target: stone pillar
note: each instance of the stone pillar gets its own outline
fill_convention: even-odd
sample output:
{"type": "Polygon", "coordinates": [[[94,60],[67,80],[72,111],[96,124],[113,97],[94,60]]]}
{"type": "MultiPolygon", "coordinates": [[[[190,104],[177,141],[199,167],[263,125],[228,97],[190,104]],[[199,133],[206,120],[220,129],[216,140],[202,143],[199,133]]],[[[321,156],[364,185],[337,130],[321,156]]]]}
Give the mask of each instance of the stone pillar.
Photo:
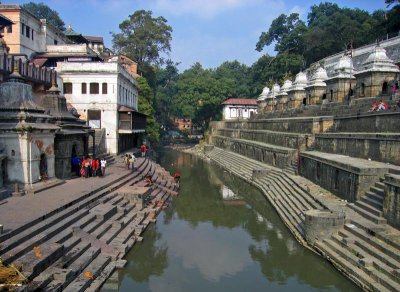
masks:
{"type": "Polygon", "coordinates": [[[386,174],[384,182],[385,184],[384,200],[383,205],[383,215],[387,220],[390,224],[398,228],[400,227],[400,175],[386,174]]]}
{"type": "Polygon", "coordinates": [[[329,238],[336,232],[344,226],[345,220],[345,212],[336,212],[326,211],[314,209],[315,210],[309,210],[305,212],[305,237],[308,243],[312,245],[317,241],[329,238]]]}

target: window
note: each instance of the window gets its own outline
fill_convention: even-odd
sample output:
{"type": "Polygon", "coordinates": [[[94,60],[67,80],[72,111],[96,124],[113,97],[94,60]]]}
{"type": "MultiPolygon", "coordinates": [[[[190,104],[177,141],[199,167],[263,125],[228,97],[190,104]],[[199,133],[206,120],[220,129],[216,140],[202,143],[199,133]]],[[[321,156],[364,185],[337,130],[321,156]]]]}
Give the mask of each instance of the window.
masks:
{"type": "Polygon", "coordinates": [[[8,25],[10,26],[6,26],[6,32],[8,33],[12,33],[12,25],[8,25]]]}
{"type": "Polygon", "coordinates": [[[107,83],[102,83],[102,94],[107,94],[107,83]]]}
{"type": "Polygon", "coordinates": [[[57,45],[58,43],[58,41],[56,40],[54,40],[54,45],[57,45]]]}
{"type": "Polygon", "coordinates": [[[72,83],[71,83],[67,82],[69,83],[64,83],[63,86],[63,93],[66,94],[72,94],[72,83]]]}
{"type": "Polygon", "coordinates": [[[30,27],[28,26],[26,26],[26,37],[29,38],[30,38],[30,27]]]}
{"type": "Polygon", "coordinates": [[[24,35],[25,29],[25,24],[22,23],[21,26],[21,34],[24,35]]]}
{"type": "Polygon", "coordinates": [[[33,41],[34,37],[34,31],[35,30],[31,29],[31,38],[33,41]]]}
{"type": "Polygon", "coordinates": [[[86,83],[82,83],[81,86],[81,93],[83,94],[87,94],[87,84],[86,83]]]}
{"type": "Polygon", "coordinates": [[[99,83],[90,83],[90,94],[99,94],[99,83]]]}

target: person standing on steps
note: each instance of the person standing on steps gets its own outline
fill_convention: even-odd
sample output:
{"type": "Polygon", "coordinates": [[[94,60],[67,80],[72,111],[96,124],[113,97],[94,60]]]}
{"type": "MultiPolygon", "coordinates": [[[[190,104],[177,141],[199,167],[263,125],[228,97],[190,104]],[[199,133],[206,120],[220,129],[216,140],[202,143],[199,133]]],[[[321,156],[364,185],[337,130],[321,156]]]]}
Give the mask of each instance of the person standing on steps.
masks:
{"type": "Polygon", "coordinates": [[[105,158],[102,158],[100,162],[101,168],[102,177],[103,176],[105,176],[105,172],[107,161],[106,162],[105,158]]]}
{"type": "Polygon", "coordinates": [[[141,156],[144,157],[145,157],[147,149],[146,145],[142,144],[140,147],[141,151],[141,156]]]}

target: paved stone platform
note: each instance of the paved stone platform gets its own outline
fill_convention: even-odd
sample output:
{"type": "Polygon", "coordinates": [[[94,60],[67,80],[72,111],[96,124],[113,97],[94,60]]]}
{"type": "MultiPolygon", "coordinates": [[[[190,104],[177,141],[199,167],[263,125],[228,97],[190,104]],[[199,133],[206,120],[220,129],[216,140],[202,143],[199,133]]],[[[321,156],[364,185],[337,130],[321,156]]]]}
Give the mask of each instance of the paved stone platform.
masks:
{"type": "MultiPolygon", "coordinates": [[[[85,193],[106,185],[114,181],[119,177],[133,171],[127,170],[123,163],[122,159],[118,159],[117,161],[106,168],[106,175],[102,177],[83,178],[79,177],[65,181],[65,183],[51,188],[36,194],[17,197],[10,197],[0,201],[0,224],[4,226],[4,232],[15,229],[33,220],[73,201],[85,193]]],[[[138,158],[137,164],[141,164],[142,158],[138,158]]]]}

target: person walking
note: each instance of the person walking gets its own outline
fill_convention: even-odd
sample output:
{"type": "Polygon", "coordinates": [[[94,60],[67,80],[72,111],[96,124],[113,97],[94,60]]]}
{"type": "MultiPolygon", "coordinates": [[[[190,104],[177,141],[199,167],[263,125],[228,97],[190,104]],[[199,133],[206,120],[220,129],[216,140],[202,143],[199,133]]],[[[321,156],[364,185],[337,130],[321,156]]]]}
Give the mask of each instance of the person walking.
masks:
{"type": "Polygon", "coordinates": [[[107,161],[106,162],[105,158],[102,158],[100,162],[102,176],[105,176],[105,172],[107,161]]]}
{"type": "MultiPolygon", "coordinates": [[[[132,168],[132,172],[134,172],[134,164],[136,160],[136,158],[133,154],[131,157],[130,155],[129,164],[130,164],[132,168]]],[[[129,170],[129,167],[128,168],[129,170]]]]}

